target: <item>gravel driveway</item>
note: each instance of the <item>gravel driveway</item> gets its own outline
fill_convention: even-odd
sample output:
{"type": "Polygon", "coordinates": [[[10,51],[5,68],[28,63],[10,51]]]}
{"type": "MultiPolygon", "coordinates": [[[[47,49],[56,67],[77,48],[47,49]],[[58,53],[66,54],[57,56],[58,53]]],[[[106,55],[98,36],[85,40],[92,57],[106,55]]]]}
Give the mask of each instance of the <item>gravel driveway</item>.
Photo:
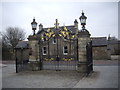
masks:
{"type": "Polygon", "coordinates": [[[15,88],[71,88],[75,86],[84,75],[85,74],[78,73],[75,71],[52,71],[48,70],[36,71],[30,71],[18,73],[16,75],[15,70],[15,66],[12,64],[8,64],[6,68],[5,66],[3,69],[3,74],[2,87],[5,88],[12,88],[10,87],[15,88]]]}

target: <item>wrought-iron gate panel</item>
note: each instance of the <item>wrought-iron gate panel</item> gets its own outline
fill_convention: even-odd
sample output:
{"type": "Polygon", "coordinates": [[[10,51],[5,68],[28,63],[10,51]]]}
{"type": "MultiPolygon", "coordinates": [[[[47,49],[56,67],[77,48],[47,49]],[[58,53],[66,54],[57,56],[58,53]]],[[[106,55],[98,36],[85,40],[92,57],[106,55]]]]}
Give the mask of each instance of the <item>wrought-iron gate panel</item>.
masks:
{"type": "Polygon", "coordinates": [[[87,74],[88,74],[93,71],[93,63],[92,50],[92,41],[88,43],[86,47],[87,53],[86,51],[87,57],[87,74]]]}
{"type": "Polygon", "coordinates": [[[77,60],[71,61],[65,61],[59,60],[61,61],[54,60],[56,61],[43,61],[42,63],[43,65],[42,69],[47,70],[76,70],[77,68],[77,60]]]}
{"type": "Polygon", "coordinates": [[[27,60],[18,60],[16,57],[16,72],[26,71],[31,70],[32,70],[27,60]]]}
{"type": "Polygon", "coordinates": [[[24,50],[22,48],[21,51],[19,54],[17,52],[16,54],[17,50],[15,52],[16,60],[16,73],[23,71],[29,71],[40,70],[40,66],[39,68],[40,65],[40,62],[38,61],[34,61],[30,62],[28,59],[24,58],[26,54],[23,53],[24,50]],[[18,55],[21,57],[16,56],[18,55]]]}
{"type": "MultiPolygon", "coordinates": [[[[76,38],[73,42],[72,40],[72,43],[69,43],[68,46],[71,44],[72,44],[72,49],[68,51],[72,51],[67,54],[69,55],[63,55],[63,50],[62,52],[63,49],[63,45],[62,47],[61,43],[58,43],[59,47],[58,52],[59,50],[58,56],[55,52],[55,55],[41,55],[42,59],[41,57],[42,65],[42,69],[47,70],[77,70],[77,62],[78,64],[77,55],[77,41],[76,38]],[[73,52],[72,54],[70,53],[73,52]]],[[[48,43],[51,44],[53,43],[48,43]]],[[[56,45],[55,48],[56,50],[56,45]]]]}
{"type": "Polygon", "coordinates": [[[30,61],[25,59],[24,58],[25,54],[23,53],[24,51],[24,49],[17,49],[16,48],[15,53],[16,67],[16,73],[23,71],[31,70],[31,68],[28,62],[30,61]],[[17,51],[18,50],[21,52],[17,53],[17,51]]]}

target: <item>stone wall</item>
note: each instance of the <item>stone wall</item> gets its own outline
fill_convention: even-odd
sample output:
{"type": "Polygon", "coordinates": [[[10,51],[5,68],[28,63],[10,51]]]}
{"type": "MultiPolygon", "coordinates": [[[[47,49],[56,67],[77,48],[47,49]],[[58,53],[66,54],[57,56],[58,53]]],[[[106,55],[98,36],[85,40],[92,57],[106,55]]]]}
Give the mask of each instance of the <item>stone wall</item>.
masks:
{"type": "Polygon", "coordinates": [[[107,50],[107,46],[103,46],[99,47],[93,47],[93,60],[100,60],[109,59],[109,58],[108,52],[109,53],[107,50]]]}
{"type": "Polygon", "coordinates": [[[111,60],[119,60],[120,56],[120,55],[111,55],[111,60]]]}
{"type": "Polygon", "coordinates": [[[117,44],[109,44],[108,46],[111,53],[111,55],[120,55],[120,44],[116,43],[117,44]]]}

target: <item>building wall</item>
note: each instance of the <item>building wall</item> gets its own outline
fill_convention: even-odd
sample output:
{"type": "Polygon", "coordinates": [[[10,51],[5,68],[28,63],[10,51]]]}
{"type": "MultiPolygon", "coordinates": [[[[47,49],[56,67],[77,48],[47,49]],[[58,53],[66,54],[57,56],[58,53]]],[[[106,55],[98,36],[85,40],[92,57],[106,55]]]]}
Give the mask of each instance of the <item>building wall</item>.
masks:
{"type": "Polygon", "coordinates": [[[108,51],[107,50],[107,46],[100,46],[102,47],[98,46],[100,47],[93,47],[93,60],[100,60],[109,59],[108,51]]]}
{"type": "Polygon", "coordinates": [[[110,51],[110,54],[113,55],[120,55],[120,44],[116,44],[118,43],[114,44],[109,44],[108,47],[110,51]]]}
{"type": "Polygon", "coordinates": [[[29,49],[17,49],[16,52],[16,56],[18,61],[25,60],[29,60],[29,49]]]}

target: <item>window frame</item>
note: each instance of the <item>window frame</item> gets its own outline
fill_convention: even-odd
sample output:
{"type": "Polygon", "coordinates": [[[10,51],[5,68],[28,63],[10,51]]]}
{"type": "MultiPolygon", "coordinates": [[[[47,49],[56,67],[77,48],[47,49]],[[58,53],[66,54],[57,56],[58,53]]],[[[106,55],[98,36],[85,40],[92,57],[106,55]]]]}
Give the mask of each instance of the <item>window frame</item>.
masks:
{"type": "Polygon", "coordinates": [[[64,46],[63,49],[63,53],[64,55],[68,55],[68,50],[68,46],[64,46]],[[67,47],[67,49],[64,48],[67,47]],[[66,52],[67,50],[67,53],[64,52],[66,52]]]}
{"type": "Polygon", "coordinates": [[[43,55],[47,55],[47,51],[47,47],[44,46],[42,49],[42,53],[43,55]],[[46,48],[46,50],[45,50],[44,48],[46,48]],[[44,52],[46,51],[46,53],[44,52]]]}
{"type": "Polygon", "coordinates": [[[53,44],[56,44],[57,42],[56,38],[54,36],[53,40],[53,44]]]}

